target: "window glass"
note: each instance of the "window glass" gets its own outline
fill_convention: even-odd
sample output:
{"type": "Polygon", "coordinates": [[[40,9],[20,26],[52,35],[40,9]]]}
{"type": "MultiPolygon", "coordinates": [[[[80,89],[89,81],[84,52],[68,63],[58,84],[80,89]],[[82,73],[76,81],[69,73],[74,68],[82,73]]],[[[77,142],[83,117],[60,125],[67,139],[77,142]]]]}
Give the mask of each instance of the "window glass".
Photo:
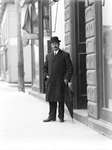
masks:
{"type": "Polygon", "coordinates": [[[103,70],[104,76],[103,74],[104,78],[104,92],[103,90],[104,96],[104,107],[106,107],[110,109],[112,109],[112,0],[107,0],[109,1],[105,1],[105,5],[102,8],[102,15],[103,21],[102,19],[103,29],[103,34],[102,32],[103,40],[102,48],[103,52],[103,70]]]}

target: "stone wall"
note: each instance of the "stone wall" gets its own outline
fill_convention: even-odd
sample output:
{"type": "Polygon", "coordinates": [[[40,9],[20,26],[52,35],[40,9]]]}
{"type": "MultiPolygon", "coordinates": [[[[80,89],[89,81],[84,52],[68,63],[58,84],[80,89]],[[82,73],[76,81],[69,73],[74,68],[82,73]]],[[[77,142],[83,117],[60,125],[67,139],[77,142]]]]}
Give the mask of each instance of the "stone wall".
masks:
{"type": "Polygon", "coordinates": [[[93,0],[89,1],[89,5],[87,2],[86,4],[85,12],[86,28],[86,51],[87,55],[86,57],[87,77],[87,90],[88,106],[88,114],[89,116],[97,119],[98,114],[97,110],[98,112],[97,95],[97,82],[96,65],[96,28],[95,11],[95,2],[93,0]]]}
{"type": "Polygon", "coordinates": [[[66,51],[70,53],[71,51],[71,0],[65,0],[65,51],[66,51]]]}

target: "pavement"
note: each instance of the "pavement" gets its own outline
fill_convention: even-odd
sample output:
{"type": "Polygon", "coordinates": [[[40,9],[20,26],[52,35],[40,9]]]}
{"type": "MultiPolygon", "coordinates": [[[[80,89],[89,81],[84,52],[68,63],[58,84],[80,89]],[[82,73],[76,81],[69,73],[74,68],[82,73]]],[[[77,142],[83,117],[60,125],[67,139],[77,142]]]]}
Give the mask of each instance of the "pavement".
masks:
{"type": "MultiPolygon", "coordinates": [[[[46,103],[44,99],[34,97],[28,94],[30,89],[27,89],[25,93],[21,92],[17,92],[19,91],[15,85],[11,85],[5,82],[1,81],[0,82],[0,150],[112,150],[112,140],[102,135],[88,127],[82,124],[74,119],[73,122],[69,115],[68,117],[65,113],[65,121],[64,123],[60,123],[58,119],[54,122],[45,123],[44,124],[43,119],[47,118],[48,112],[48,103],[46,103]]],[[[41,95],[40,92],[39,95],[41,95]]]]}

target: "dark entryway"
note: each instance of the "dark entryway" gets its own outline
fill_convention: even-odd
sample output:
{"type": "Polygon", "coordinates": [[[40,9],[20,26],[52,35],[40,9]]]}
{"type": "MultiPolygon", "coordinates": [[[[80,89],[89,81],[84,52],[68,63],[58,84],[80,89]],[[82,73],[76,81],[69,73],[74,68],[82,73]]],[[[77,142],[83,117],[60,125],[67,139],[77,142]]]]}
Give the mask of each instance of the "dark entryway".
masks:
{"type": "Polygon", "coordinates": [[[75,3],[74,9],[72,13],[76,14],[72,16],[74,27],[72,24],[72,28],[74,31],[74,41],[72,41],[73,45],[72,56],[75,73],[74,71],[73,83],[73,86],[75,95],[74,100],[74,108],[81,109],[86,109],[87,107],[87,90],[86,73],[86,44],[85,27],[85,3],[84,1],[80,1],[76,0],[75,3]]]}

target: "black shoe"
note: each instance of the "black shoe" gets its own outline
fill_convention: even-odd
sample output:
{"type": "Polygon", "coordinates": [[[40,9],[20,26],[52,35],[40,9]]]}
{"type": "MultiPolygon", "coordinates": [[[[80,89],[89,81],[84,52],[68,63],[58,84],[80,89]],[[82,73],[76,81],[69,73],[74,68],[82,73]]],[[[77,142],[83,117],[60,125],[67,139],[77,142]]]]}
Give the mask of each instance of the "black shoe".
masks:
{"type": "Polygon", "coordinates": [[[45,122],[56,121],[56,118],[48,118],[44,120],[42,121],[45,122]]]}
{"type": "Polygon", "coordinates": [[[63,117],[61,120],[60,118],[60,122],[64,122],[64,121],[63,117]]]}

